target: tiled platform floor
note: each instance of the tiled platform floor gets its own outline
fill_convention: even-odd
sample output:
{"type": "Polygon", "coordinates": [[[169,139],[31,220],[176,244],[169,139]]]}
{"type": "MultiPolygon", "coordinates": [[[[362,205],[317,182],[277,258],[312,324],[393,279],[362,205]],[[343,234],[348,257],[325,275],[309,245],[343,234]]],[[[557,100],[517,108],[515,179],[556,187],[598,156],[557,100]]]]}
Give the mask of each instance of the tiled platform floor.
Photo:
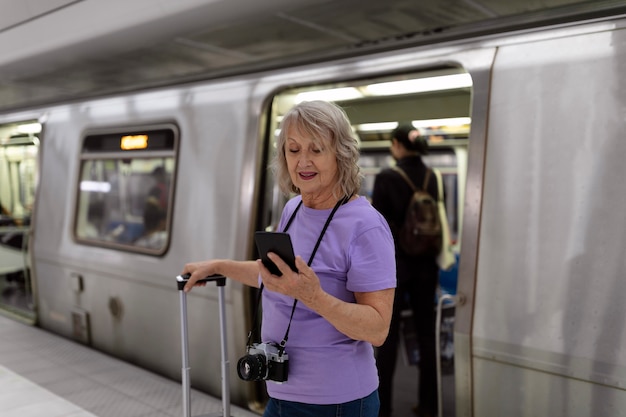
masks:
{"type": "MultiPolygon", "coordinates": [[[[0,416],[5,417],[179,417],[183,415],[181,386],[178,382],[167,379],[79,344],[37,328],[23,324],[0,314],[0,416]]],[[[222,401],[192,389],[191,395],[192,415],[222,415],[222,401]]],[[[259,417],[256,413],[233,406],[230,413],[234,417],[259,417]]]]}

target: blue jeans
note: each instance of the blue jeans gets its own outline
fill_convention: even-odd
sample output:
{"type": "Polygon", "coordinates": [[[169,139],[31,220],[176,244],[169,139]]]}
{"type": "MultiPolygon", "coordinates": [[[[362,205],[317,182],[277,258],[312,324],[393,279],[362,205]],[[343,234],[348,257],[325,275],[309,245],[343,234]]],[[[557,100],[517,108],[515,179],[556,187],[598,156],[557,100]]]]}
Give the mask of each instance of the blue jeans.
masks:
{"type": "Polygon", "coordinates": [[[270,398],[266,406],[263,417],[377,417],[379,410],[379,402],[378,391],[376,390],[364,398],[340,404],[324,405],[308,404],[304,403],[280,400],[270,398]]]}

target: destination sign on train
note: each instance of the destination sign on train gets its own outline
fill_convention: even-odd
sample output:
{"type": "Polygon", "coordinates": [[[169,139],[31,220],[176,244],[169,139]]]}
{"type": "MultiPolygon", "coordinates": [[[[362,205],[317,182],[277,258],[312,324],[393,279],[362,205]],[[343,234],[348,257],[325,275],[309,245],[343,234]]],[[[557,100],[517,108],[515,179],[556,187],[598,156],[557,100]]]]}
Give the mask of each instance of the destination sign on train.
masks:
{"type": "Polygon", "coordinates": [[[120,148],[123,150],[129,150],[146,149],[148,146],[148,135],[125,135],[127,136],[122,136],[120,144],[120,148]]]}

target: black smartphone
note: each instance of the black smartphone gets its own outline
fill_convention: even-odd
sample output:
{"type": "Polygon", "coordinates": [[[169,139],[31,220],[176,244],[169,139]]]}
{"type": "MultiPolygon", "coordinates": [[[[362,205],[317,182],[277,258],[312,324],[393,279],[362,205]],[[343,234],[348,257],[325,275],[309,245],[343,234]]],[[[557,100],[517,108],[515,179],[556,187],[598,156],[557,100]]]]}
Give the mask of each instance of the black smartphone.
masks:
{"type": "Polygon", "coordinates": [[[272,252],[278,255],[282,260],[288,264],[293,271],[297,271],[295,264],[295,257],[289,233],[279,232],[256,231],[255,234],[255,240],[260,257],[263,263],[273,275],[283,275],[278,268],[267,256],[267,252],[272,252]]]}

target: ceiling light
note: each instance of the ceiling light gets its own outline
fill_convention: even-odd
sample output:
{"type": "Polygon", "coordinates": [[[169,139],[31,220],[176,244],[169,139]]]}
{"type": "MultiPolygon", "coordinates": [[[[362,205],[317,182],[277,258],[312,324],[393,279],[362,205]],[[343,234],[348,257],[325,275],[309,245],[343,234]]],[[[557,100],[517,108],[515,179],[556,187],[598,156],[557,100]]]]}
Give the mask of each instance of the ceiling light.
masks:
{"type": "Polygon", "coordinates": [[[472,82],[470,74],[455,74],[449,75],[425,78],[379,83],[366,86],[365,89],[369,94],[378,96],[407,94],[454,89],[472,87],[472,82]]]}
{"type": "Polygon", "coordinates": [[[80,190],[87,192],[94,192],[107,193],[111,191],[111,185],[109,182],[97,181],[89,181],[85,180],[80,182],[80,190]]]}
{"type": "Polygon", "coordinates": [[[34,123],[30,123],[18,125],[17,128],[18,133],[27,134],[36,134],[41,132],[42,128],[41,124],[36,122],[34,123]]]}
{"type": "Polygon", "coordinates": [[[460,126],[467,125],[471,124],[471,117],[459,117],[457,118],[446,118],[436,119],[414,120],[412,121],[412,125],[417,128],[423,128],[441,126],[460,126]]]}
{"type": "Polygon", "coordinates": [[[305,101],[319,100],[330,101],[339,101],[356,99],[362,97],[362,95],[356,88],[350,87],[344,87],[333,89],[312,91],[299,93],[296,96],[295,100],[296,104],[305,101]]]}
{"type": "Polygon", "coordinates": [[[378,123],[369,123],[361,124],[356,126],[356,130],[360,132],[386,131],[390,131],[394,129],[398,126],[398,122],[380,122],[378,123]]]}

